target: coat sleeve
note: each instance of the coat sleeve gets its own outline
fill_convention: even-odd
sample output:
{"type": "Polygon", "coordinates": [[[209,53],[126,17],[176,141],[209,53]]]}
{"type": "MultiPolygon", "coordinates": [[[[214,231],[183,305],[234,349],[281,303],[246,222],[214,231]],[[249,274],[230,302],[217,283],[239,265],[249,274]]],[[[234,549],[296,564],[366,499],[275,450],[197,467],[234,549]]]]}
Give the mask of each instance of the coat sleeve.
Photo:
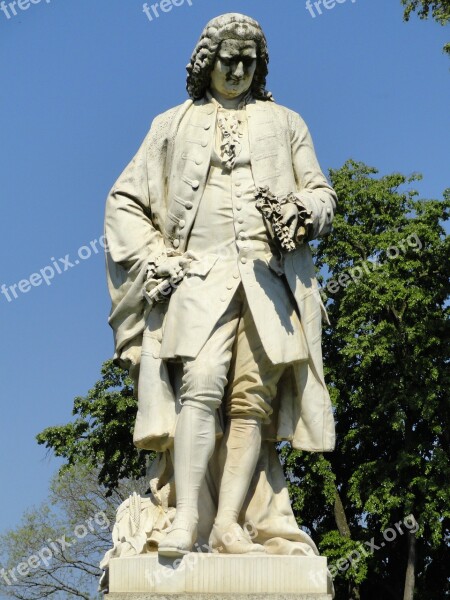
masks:
{"type": "Polygon", "coordinates": [[[165,246],[163,237],[157,226],[153,208],[163,203],[165,154],[167,146],[164,123],[159,116],[153,123],[149,133],[135,156],[116,182],[107,198],[105,216],[106,262],[108,286],[112,302],[109,323],[113,329],[115,341],[115,359],[121,366],[128,367],[127,361],[121,361],[121,354],[125,346],[130,343],[140,346],[146,318],[149,308],[142,292],[145,281],[148,262],[156,259],[165,253],[165,246]]]}
{"type": "Polygon", "coordinates": [[[322,172],[316,157],[311,136],[307,127],[299,114],[289,111],[289,119],[291,138],[292,159],[297,186],[296,196],[303,206],[311,212],[313,221],[308,239],[311,240],[327,234],[331,229],[331,224],[336,210],[337,198],[333,189],[322,172]]]}

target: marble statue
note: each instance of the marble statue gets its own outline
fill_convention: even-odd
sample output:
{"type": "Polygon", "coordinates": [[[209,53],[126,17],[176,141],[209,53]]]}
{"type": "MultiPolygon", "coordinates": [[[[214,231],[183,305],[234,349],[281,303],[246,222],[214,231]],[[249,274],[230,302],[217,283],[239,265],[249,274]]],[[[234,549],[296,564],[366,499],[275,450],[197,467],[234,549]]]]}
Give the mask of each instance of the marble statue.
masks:
{"type": "Polygon", "coordinates": [[[308,128],[298,113],[275,103],[266,86],[269,58],[265,36],[258,22],[246,16],[230,12],[208,22],[187,66],[188,101],[156,117],[144,142],[111,191],[106,206],[107,273],[112,306],[109,322],[115,334],[115,360],[130,371],[137,385],[138,409],[133,438],[136,447],[158,452],[149,474],[150,493],[145,499],[135,495],[120,508],[110,557],[156,552],[163,557],[181,557],[194,549],[225,554],[277,554],[318,555],[314,541],[296,524],[275,444],[283,440],[298,449],[314,452],[332,451],[335,443],[334,422],[330,400],[324,380],[321,347],[321,322],[326,313],[319,294],[309,242],[329,232],[338,200],[318,164],[308,128]]]}

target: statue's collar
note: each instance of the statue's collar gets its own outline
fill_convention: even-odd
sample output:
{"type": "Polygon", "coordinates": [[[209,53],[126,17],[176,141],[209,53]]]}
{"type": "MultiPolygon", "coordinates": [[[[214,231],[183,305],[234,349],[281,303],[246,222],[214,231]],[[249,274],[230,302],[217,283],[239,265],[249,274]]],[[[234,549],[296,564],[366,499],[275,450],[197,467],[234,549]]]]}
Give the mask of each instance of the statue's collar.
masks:
{"type": "MultiPolygon", "coordinates": [[[[250,89],[235,109],[236,110],[240,110],[244,109],[246,105],[253,101],[253,97],[250,89]]],[[[218,108],[224,109],[228,110],[224,107],[214,97],[208,89],[205,96],[207,101],[212,103],[218,108]]]]}

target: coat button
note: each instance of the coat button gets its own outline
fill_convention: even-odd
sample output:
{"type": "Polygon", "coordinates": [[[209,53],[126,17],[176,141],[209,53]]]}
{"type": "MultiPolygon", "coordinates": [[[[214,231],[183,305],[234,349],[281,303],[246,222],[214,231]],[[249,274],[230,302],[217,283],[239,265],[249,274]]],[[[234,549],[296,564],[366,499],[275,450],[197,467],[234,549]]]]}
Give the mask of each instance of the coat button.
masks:
{"type": "Polygon", "coordinates": [[[236,195],[237,198],[240,198],[242,196],[242,192],[238,191],[237,191],[235,195],[236,195]]]}
{"type": "Polygon", "coordinates": [[[246,257],[242,257],[240,260],[240,261],[242,264],[246,264],[247,263],[247,259],[246,257]]]}
{"type": "Polygon", "coordinates": [[[191,210],[193,207],[193,203],[190,201],[186,201],[185,203],[185,207],[187,210],[191,210]]]}
{"type": "Polygon", "coordinates": [[[234,283],[233,282],[229,282],[226,287],[228,288],[226,289],[231,291],[233,289],[234,285],[234,283]]]}
{"type": "MultiPolygon", "coordinates": [[[[191,184],[191,187],[195,190],[199,188],[200,182],[197,180],[193,180],[191,184]]],[[[196,164],[199,164],[202,162],[198,163],[196,160],[196,164]]]]}
{"type": "Polygon", "coordinates": [[[203,140],[201,144],[202,147],[205,148],[208,146],[208,142],[207,140],[203,140]]]}
{"type": "Polygon", "coordinates": [[[185,219],[184,221],[183,219],[179,221],[179,228],[182,229],[184,228],[186,224],[185,219]]]}
{"type": "Polygon", "coordinates": [[[236,206],[236,210],[240,211],[241,209],[242,211],[242,204],[238,203],[236,206]]]}
{"type": "Polygon", "coordinates": [[[205,124],[204,126],[204,130],[208,131],[211,127],[211,125],[209,124],[205,124]]]}
{"type": "Polygon", "coordinates": [[[241,224],[245,223],[244,222],[244,218],[243,217],[239,217],[238,219],[238,223],[241,224]]]}
{"type": "Polygon", "coordinates": [[[233,274],[233,278],[235,279],[239,279],[240,277],[240,275],[238,271],[235,271],[233,274]]]}
{"type": "Polygon", "coordinates": [[[198,158],[195,161],[195,163],[197,166],[202,164],[203,160],[202,162],[202,159],[198,158]]]}
{"type": "Polygon", "coordinates": [[[180,245],[180,240],[178,239],[174,239],[172,243],[173,247],[177,249],[180,245]]]}

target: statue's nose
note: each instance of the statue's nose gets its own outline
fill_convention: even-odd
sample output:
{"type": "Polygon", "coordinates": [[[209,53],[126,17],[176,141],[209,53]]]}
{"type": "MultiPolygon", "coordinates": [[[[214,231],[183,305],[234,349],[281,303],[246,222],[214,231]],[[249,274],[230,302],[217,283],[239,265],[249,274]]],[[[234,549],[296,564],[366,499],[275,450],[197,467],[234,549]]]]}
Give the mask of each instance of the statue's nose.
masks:
{"type": "Polygon", "coordinates": [[[244,73],[243,63],[241,60],[237,65],[234,72],[234,76],[237,77],[242,77],[244,73]]]}

